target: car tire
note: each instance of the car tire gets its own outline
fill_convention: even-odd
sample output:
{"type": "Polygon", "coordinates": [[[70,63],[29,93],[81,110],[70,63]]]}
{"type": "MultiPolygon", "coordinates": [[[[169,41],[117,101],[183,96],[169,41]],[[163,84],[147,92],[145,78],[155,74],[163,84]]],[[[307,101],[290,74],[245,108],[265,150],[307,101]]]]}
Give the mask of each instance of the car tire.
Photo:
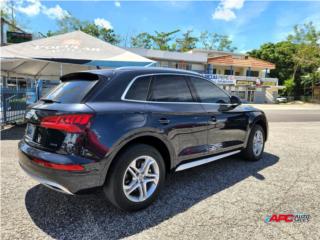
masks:
{"type": "Polygon", "coordinates": [[[106,196],[112,204],[121,209],[127,211],[136,211],[147,207],[154,202],[164,184],[165,178],[165,167],[163,158],[157,149],[149,145],[143,144],[136,144],[131,146],[114,159],[114,164],[112,165],[108,175],[103,189],[106,196]]]}
{"type": "Polygon", "coordinates": [[[257,161],[261,159],[264,151],[265,139],[265,133],[263,129],[260,125],[254,125],[250,133],[246,148],[242,150],[242,155],[246,160],[253,161],[257,161]]]}

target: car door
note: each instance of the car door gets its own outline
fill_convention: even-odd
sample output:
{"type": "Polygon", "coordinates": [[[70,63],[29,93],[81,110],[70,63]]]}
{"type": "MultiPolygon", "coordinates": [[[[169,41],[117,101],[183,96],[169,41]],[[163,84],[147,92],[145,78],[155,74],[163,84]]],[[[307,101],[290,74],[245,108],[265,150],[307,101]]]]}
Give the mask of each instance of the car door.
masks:
{"type": "Polygon", "coordinates": [[[199,103],[196,103],[191,93],[187,77],[183,75],[174,75],[160,74],[162,75],[157,75],[152,78],[148,99],[148,104],[146,104],[146,108],[150,113],[150,126],[156,126],[163,133],[167,135],[167,137],[174,147],[177,158],[177,164],[182,161],[207,155],[207,131],[208,117],[199,103]]]}
{"type": "Polygon", "coordinates": [[[243,111],[231,108],[229,95],[210,81],[199,77],[191,77],[192,88],[199,101],[200,101],[209,119],[208,126],[208,154],[215,154],[231,150],[242,147],[245,141],[248,122],[248,117],[243,111]]]}

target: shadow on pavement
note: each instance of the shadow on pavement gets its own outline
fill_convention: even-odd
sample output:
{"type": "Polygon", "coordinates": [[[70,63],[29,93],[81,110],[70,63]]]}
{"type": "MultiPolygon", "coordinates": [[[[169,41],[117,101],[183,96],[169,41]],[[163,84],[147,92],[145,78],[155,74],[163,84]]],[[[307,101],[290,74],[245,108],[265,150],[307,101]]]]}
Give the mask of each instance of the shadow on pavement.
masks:
{"type": "Polygon", "coordinates": [[[87,239],[91,238],[102,239],[117,239],[133,235],[157,225],[166,220],[188,209],[199,202],[218,193],[251,176],[263,181],[264,177],[258,172],[266,168],[275,164],[279,161],[278,157],[266,152],[260,162],[248,162],[235,158],[230,158],[222,160],[206,165],[174,174],[167,180],[166,186],[161,193],[159,199],[152,205],[148,208],[139,212],[130,213],[122,212],[114,207],[105,200],[102,193],[97,193],[92,195],[76,196],[71,196],[56,192],[39,185],[32,188],[26,193],[25,200],[26,208],[35,224],[46,233],[54,238],[61,239],[87,239]]]}
{"type": "Polygon", "coordinates": [[[16,126],[11,126],[6,128],[2,130],[1,131],[1,140],[18,140],[22,139],[22,138],[24,134],[26,125],[14,125],[16,126]]]}

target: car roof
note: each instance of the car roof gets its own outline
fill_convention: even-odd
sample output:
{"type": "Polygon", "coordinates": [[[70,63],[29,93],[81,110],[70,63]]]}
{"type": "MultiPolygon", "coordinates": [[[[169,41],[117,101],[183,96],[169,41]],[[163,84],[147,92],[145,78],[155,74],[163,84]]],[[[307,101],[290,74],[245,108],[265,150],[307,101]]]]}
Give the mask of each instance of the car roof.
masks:
{"type": "Polygon", "coordinates": [[[191,75],[200,76],[200,74],[196,72],[178,69],[169,68],[157,67],[122,67],[120,68],[112,69],[108,69],[90,70],[71,73],[65,75],[60,78],[62,81],[71,79],[76,78],[76,76],[82,75],[86,76],[93,75],[107,76],[108,77],[113,75],[117,73],[129,73],[132,75],[154,74],[160,73],[177,74],[186,74],[191,75]]]}

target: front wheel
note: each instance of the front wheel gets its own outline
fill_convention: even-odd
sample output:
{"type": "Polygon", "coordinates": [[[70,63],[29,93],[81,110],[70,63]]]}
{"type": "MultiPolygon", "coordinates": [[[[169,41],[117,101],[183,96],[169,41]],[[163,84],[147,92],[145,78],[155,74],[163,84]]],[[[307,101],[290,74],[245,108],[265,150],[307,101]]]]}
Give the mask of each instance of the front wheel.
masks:
{"type": "Polygon", "coordinates": [[[115,164],[111,169],[110,175],[108,177],[104,189],[107,198],[116,206],[127,211],[134,211],[142,209],[150,205],[156,198],[165,180],[165,168],[163,159],[160,153],[152,146],[141,144],[130,146],[127,150],[126,150],[118,157],[115,160],[115,164]]]}
{"type": "Polygon", "coordinates": [[[256,125],[252,128],[248,141],[247,146],[242,152],[243,156],[248,160],[252,161],[256,161],[260,160],[263,154],[265,141],[265,133],[263,129],[260,125],[256,125]]]}

